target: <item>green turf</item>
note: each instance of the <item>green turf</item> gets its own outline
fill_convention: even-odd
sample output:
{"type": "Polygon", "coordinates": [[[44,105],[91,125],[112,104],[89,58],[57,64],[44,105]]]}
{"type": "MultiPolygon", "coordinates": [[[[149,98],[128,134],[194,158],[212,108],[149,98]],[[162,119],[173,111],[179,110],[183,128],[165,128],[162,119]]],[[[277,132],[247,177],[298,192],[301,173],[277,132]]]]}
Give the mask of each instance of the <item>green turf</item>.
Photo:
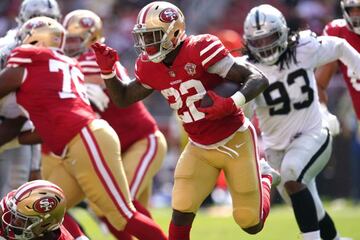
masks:
{"type": "MultiPolygon", "coordinates": [[[[231,209],[227,208],[211,208],[207,210],[203,210],[198,213],[193,225],[191,236],[191,240],[257,240],[261,239],[268,240],[295,240],[300,239],[299,234],[291,208],[281,205],[272,208],[270,215],[262,232],[254,236],[247,235],[234,222],[231,215],[231,209]]],[[[338,229],[342,236],[350,237],[354,240],[360,240],[360,206],[356,207],[346,202],[334,202],[326,204],[326,208],[334,220],[338,229]]],[[[73,212],[77,218],[81,221],[92,240],[110,240],[114,238],[102,233],[99,227],[86,211],[74,209],[73,212]]],[[[161,225],[165,232],[167,232],[168,223],[171,215],[171,209],[152,209],[153,216],[157,222],[161,225]]]]}

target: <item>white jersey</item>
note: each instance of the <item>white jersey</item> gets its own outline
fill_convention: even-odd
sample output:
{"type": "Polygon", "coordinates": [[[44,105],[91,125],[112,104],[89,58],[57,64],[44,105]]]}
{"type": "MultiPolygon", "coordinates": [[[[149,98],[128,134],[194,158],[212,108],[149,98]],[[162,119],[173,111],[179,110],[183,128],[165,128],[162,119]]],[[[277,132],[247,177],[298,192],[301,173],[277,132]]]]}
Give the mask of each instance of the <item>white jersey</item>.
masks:
{"type": "Polygon", "coordinates": [[[16,28],[8,31],[6,35],[4,37],[0,38],[0,70],[4,68],[5,67],[7,58],[10,54],[13,49],[18,45],[18,41],[16,40],[16,36],[18,29],[16,28]]]}
{"type": "MultiPolygon", "coordinates": [[[[291,62],[288,67],[285,65],[283,70],[280,70],[278,65],[269,66],[258,63],[253,64],[257,67],[266,75],[269,80],[270,85],[266,90],[253,101],[263,138],[265,149],[269,148],[279,150],[285,149],[293,139],[300,135],[314,131],[320,131],[322,127],[322,116],[320,110],[320,104],[318,98],[317,87],[314,72],[314,68],[337,59],[341,59],[345,63],[351,67],[355,73],[360,73],[360,67],[355,64],[360,62],[360,57],[343,39],[325,36],[317,37],[309,31],[301,31],[296,51],[296,55],[297,63],[291,62]]],[[[247,56],[242,57],[247,59],[247,56]]]]}

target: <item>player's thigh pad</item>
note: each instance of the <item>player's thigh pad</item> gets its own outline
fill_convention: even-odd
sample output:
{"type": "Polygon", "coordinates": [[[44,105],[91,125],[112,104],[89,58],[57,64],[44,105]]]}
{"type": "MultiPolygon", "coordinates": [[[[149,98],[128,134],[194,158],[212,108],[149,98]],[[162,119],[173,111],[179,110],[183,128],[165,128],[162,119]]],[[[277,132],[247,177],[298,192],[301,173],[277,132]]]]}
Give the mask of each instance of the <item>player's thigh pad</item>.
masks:
{"type": "Polygon", "coordinates": [[[238,156],[226,159],[224,171],[233,202],[233,216],[236,222],[240,227],[245,228],[251,227],[256,225],[260,222],[262,210],[262,194],[261,179],[259,167],[259,156],[258,154],[256,132],[251,124],[248,129],[241,132],[237,132],[235,135],[225,146],[234,150],[238,153],[238,156]]]}
{"type": "MultiPolygon", "coordinates": [[[[136,142],[128,149],[122,155],[122,159],[124,168],[129,185],[132,200],[138,198],[147,188],[151,187],[151,183],[153,178],[160,168],[164,159],[166,152],[167,147],[165,138],[161,132],[159,131],[149,135],[145,138],[141,139],[136,142]]],[[[147,204],[147,200],[144,201],[143,204],[147,204]]]]}
{"type": "Polygon", "coordinates": [[[105,120],[95,120],[91,123],[82,129],[80,133],[69,143],[68,150],[68,155],[65,161],[67,167],[76,179],[88,199],[96,205],[114,227],[119,230],[122,230],[126,224],[128,219],[132,218],[135,209],[131,201],[128,185],[121,159],[120,144],[117,134],[105,120]]]}
{"type": "Polygon", "coordinates": [[[42,154],[41,174],[43,179],[47,180],[54,183],[60,187],[63,191],[67,201],[67,208],[71,208],[81,201],[85,196],[77,180],[73,174],[69,171],[65,165],[65,161],[59,157],[51,154],[42,154]]]}
{"type": "Polygon", "coordinates": [[[306,184],[310,182],[314,178],[318,175],[318,174],[325,166],[328,162],[331,154],[332,146],[332,138],[329,133],[328,129],[323,129],[317,132],[300,135],[298,138],[294,139],[285,151],[285,153],[280,169],[281,178],[283,183],[290,181],[297,181],[306,184]]]}
{"type": "Polygon", "coordinates": [[[213,189],[220,171],[220,168],[215,165],[214,163],[224,157],[216,150],[211,150],[203,149],[190,143],[188,143],[182,153],[176,165],[174,176],[174,185],[172,195],[172,205],[173,209],[183,212],[191,212],[195,213],[208,195],[213,189]]]}

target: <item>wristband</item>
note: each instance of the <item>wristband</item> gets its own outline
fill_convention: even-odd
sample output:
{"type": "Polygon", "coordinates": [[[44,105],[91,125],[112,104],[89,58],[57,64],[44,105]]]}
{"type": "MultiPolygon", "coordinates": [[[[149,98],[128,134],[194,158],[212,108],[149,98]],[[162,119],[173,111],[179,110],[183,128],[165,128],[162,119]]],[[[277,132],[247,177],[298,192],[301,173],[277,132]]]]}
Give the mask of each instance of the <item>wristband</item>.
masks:
{"type": "Polygon", "coordinates": [[[239,91],[238,91],[230,97],[232,98],[232,99],[237,107],[241,107],[242,106],[246,103],[246,99],[244,95],[239,91]]]}
{"type": "Polygon", "coordinates": [[[105,74],[101,73],[100,75],[102,79],[110,79],[114,77],[115,77],[116,73],[114,70],[113,72],[105,74]]]}

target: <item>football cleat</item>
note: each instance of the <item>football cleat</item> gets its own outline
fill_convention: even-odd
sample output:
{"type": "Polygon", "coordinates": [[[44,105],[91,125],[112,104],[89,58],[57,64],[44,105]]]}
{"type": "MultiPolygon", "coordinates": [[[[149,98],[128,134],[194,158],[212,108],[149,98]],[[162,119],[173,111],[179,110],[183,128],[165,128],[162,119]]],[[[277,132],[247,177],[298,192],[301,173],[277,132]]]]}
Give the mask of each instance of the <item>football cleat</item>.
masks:
{"type": "Polygon", "coordinates": [[[260,161],[260,171],[261,175],[271,175],[272,179],[272,186],[276,186],[280,183],[281,179],[279,172],[272,168],[264,158],[263,157],[260,161]]]}

